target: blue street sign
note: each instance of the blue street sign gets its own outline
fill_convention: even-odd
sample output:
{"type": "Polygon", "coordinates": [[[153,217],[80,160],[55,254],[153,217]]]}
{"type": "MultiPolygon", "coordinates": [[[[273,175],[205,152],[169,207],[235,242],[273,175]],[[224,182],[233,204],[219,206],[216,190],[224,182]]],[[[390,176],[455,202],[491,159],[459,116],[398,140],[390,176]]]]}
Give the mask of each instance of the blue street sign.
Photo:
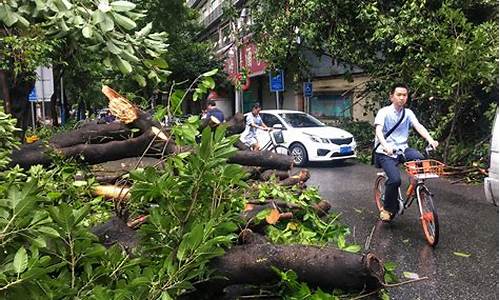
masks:
{"type": "Polygon", "coordinates": [[[304,82],[303,89],[303,93],[304,97],[312,97],[313,95],[313,87],[311,82],[304,82]]]}
{"type": "Polygon", "coordinates": [[[284,74],[283,70],[279,70],[278,72],[273,74],[271,71],[269,74],[269,81],[270,91],[273,92],[280,92],[284,91],[284,74]]]}
{"type": "Polygon", "coordinates": [[[37,89],[33,88],[30,93],[28,97],[29,101],[36,102],[38,99],[36,92],[36,90],[37,89]]]}

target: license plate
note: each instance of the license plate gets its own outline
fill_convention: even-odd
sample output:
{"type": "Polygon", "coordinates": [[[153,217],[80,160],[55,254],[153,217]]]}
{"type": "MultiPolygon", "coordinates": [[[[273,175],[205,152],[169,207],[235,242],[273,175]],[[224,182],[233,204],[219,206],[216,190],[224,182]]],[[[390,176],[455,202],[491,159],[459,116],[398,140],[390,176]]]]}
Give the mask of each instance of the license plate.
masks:
{"type": "Polygon", "coordinates": [[[350,146],[341,146],[340,149],[340,154],[346,154],[352,152],[352,150],[350,146]]]}

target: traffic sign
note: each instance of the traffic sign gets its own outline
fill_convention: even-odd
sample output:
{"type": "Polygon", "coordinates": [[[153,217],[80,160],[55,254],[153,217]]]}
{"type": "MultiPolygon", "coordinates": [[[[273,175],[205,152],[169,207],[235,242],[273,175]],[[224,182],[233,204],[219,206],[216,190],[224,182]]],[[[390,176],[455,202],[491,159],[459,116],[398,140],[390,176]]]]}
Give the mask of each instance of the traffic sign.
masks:
{"type": "Polygon", "coordinates": [[[269,81],[270,91],[273,92],[283,92],[284,90],[284,74],[283,70],[279,70],[275,73],[271,72],[269,74],[269,81]]]}
{"type": "Polygon", "coordinates": [[[38,99],[37,95],[36,90],[37,89],[33,88],[30,93],[28,97],[29,101],[36,102],[38,99]]]}
{"type": "Polygon", "coordinates": [[[311,82],[304,82],[303,87],[303,93],[304,97],[312,97],[313,95],[313,87],[311,82]]]}

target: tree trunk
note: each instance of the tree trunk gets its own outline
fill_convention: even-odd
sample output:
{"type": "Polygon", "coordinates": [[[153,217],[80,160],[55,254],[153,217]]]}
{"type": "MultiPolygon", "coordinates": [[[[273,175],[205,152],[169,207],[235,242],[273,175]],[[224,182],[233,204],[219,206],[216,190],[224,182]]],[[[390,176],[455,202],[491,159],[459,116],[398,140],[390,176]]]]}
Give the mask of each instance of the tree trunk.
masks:
{"type": "MultiPolygon", "coordinates": [[[[11,111],[12,115],[17,119],[17,127],[22,129],[22,136],[24,136],[24,132],[26,132],[29,123],[30,109],[30,104],[28,98],[29,94],[35,85],[35,81],[33,80],[26,81],[22,80],[21,81],[17,80],[10,89],[11,111]]],[[[20,75],[18,76],[22,78],[28,74],[20,75]]]]}
{"type": "Polygon", "coordinates": [[[55,126],[59,126],[58,116],[57,109],[57,105],[60,104],[61,99],[60,101],[61,87],[60,82],[62,75],[63,71],[61,67],[57,65],[53,65],[53,80],[54,78],[53,87],[54,87],[53,92],[50,99],[50,110],[52,118],[52,125],[55,126]]]}
{"type": "Polygon", "coordinates": [[[266,242],[232,247],[223,256],[215,258],[210,266],[219,272],[216,272],[225,277],[212,286],[220,289],[226,286],[234,284],[269,284],[280,281],[278,274],[271,268],[274,267],[282,271],[293,270],[298,276],[298,280],[306,283],[312,287],[319,287],[325,290],[331,290],[337,288],[347,290],[374,290],[382,286],[384,274],[383,263],[373,254],[360,255],[344,252],[330,246],[324,247],[301,245],[273,245],[266,242]]]}
{"type": "Polygon", "coordinates": [[[4,109],[5,113],[10,114],[12,110],[12,106],[10,96],[7,71],[3,70],[0,70],[0,99],[4,101],[3,106],[4,104],[4,109]]]}
{"type": "Polygon", "coordinates": [[[237,151],[233,156],[229,158],[228,162],[242,165],[251,166],[263,166],[271,169],[284,170],[288,170],[292,168],[293,162],[293,158],[289,156],[266,151],[237,151]]]}
{"type": "Polygon", "coordinates": [[[455,131],[457,121],[458,121],[460,110],[461,112],[461,105],[460,103],[456,103],[455,110],[450,130],[448,135],[446,139],[444,151],[443,156],[443,161],[446,165],[447,161],[449,152],[449,145],[455,131]]]}

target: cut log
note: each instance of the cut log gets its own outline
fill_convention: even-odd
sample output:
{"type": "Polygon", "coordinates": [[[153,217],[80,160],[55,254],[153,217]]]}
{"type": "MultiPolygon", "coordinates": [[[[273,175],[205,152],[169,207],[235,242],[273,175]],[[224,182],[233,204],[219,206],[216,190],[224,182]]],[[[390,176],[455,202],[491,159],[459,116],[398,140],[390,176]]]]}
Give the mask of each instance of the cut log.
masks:
{"type": "Polygon", "coordinates": [[[235,246],[230,249],[222,256],[214,259],[210,266],[226,279],[219,279],[217,283],[213,285],[219,288],[234,284],[268,284],[279,281],[279,277],[272,268],[273,267],[283,271],[292,270],[298,275],[298,280],[306,283],[312,287],[319,287],[325,290],[331,290],[337,288],[347,290],[366,290],[370,291],[382,287],[384,271],[382,262],[373,254],[360,255],[344,252],[330,246],[324,247],[301,245],[275,245],[267,243],[254,243],[246,245],[235,246]]]}
{"type": "Polygon", "coordinates": [[[264,171],[263,171],[260,176],[260,180],[265,181],[266,181],[270,180],[273,175],[275,177],[279,180],[283,180],[289,177],[290,177],[290,175],[288,171],[278,170],[269,169],[264,171]]]}
{"type": "Polygon", "coordinates": [[[306,169],[302,169],[297,173],[279,182],[279,185],[286,186],[293,186],[291,185],[301,184],[307,181],[310,177],[310,172],[306,169]]]}
{"type": "Polygon", "coordinates": [[[293,158],[289,156],[266,151],[237,151],[234,155],[229,158],[228,162],[242,165],[251,166],[261,166],[273,169],[282,170],[288,170],[292,168],[293,162],[293,158]]]}
{"type": "Polygon", "coordinates": [[[92,194],[96,196],[102,196],[107,199],[120,200],[120,201],[125,200],[129,200],[130,196],[129,188],[124,186],[106,185],[100,185],[92,188],[92,194]]]}
{"type": "Polygon", "coordinates": [[[240,113],[236,113],[234,116],[229,119],[228,119],[226,123],[228,127],[226,133],[229,135],[238,134],[242,133],[245,129],[245,117],[244,115],[240,113]]]}
{"type": "MultiPolygon", "coordinates": [[[[249,201],[246,203],[244,211],[240,214],[240,218],[252,229],[257,232],[262,232],[266,225],[270,224],[274,224],[280,221],[292,219],[296,215],[302,215],[298,213],[303,211],[302,207],[296,204],[277,200],[267,200],[265,201],[249,201]],[[267,209],[269,212],[268,216],[263,220],[256,221],[255,219],[258,214],[267,209]]],[[[327,215],[331,207],[331,206],[326,200],[321,200],[321,201],[312,205],[312,207],[316,214],[320,217],[327,215]]]]}

